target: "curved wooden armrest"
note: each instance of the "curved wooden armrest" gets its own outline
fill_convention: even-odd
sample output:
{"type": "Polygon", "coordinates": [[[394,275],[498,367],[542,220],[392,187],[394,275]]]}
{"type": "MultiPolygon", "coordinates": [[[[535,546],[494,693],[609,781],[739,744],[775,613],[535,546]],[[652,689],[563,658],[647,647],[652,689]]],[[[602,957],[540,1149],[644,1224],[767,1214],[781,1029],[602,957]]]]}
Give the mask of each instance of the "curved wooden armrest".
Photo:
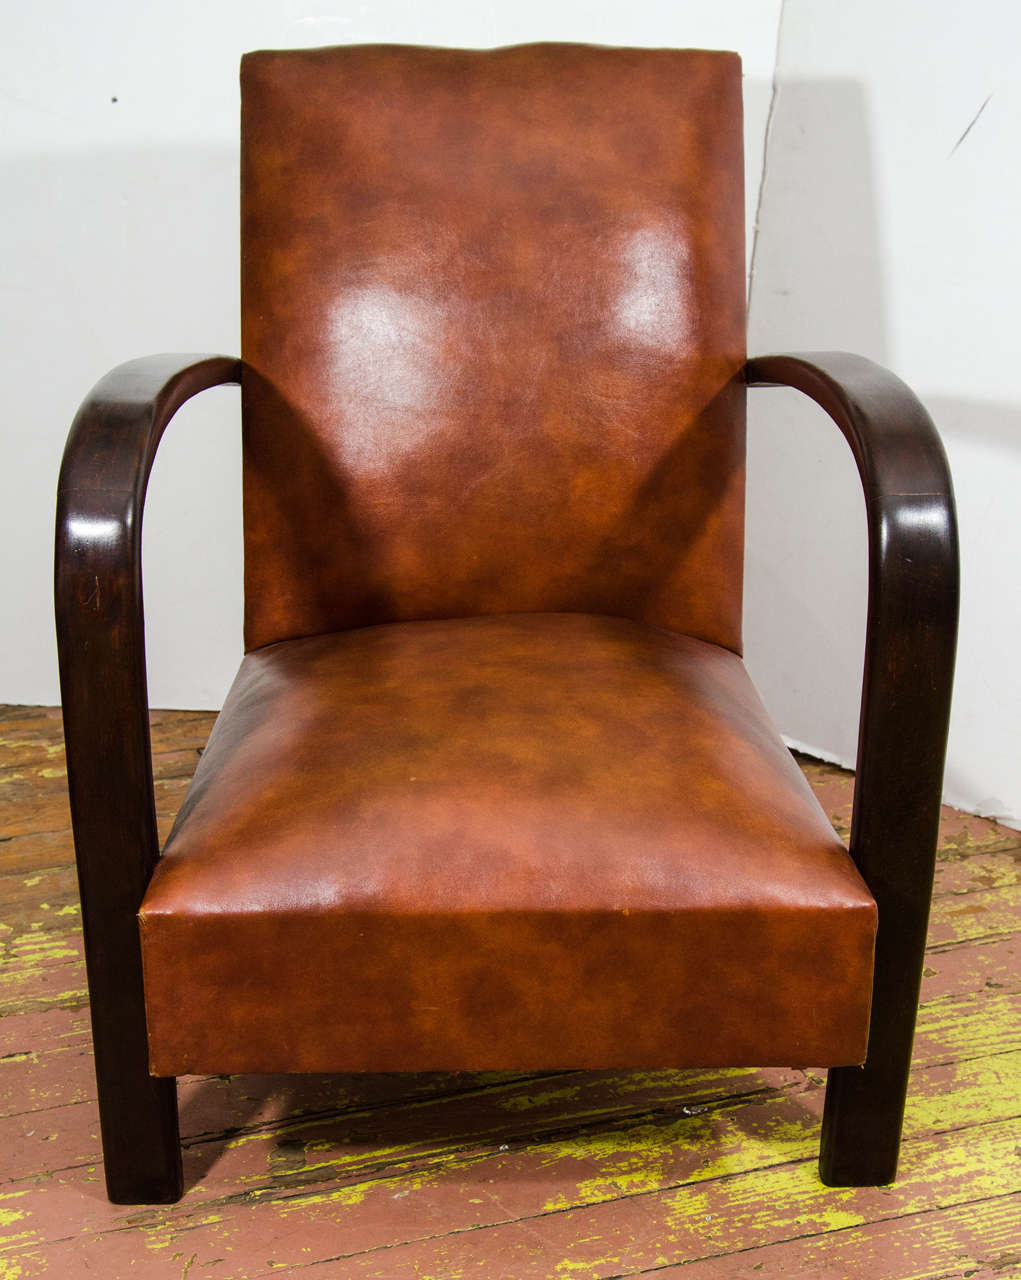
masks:
{"type": "Polygon", "coordinates": [[[852,448],[868,501],[905,496],[929,496],[944,500],[934,505],[934,529],[939,522],[935,509],[940,508],[946,512],[947,568],[955,577],[952,482],[941,442],[929,414],[910,388],[896,375],[871,360],[845,352],[814,352],[759,357],[748,360],[745,377],[749,385],[795,387],[816,401],[837,424],[852,448]]]}
{"type": "MultiPolygon", "coordinates": [[[[148,1081],[138,935],[135,916],[159,854],[152,773],[145,660],[141,567],[141,515],[148,478],[162,432],[178,408],[195,393],[212,386],[240,381],[241,361],[219,356],[160,355],[124,363],[103,378],[86,398],[74,420],[65,449],[58,490],[55,563],[55,606],[68,778],[92,1004],[93,1033],[100,1095],[137,1108],[137,1115],[151,1115],[156,1130],[176,1133],[176,1106],[171,1082],[148,1081]]],[[[116,1201],[148,1185],[157,1200],[173,1199],[180,1194],[179,1155],[173,1168],[150,1168],[164,1158],[136,1152],[121,1167],[117,1157],[107,1161],[108,1188],[116,1201]]],[[[110,1152],[128,1148],[127,1136],[103,1131],[110,1152]]],[[[171,1142],[151,1146],[172,1150],[171,1142]]]]}
{"type": "Polygon", "coordinates": [[[141,504],[161,434],[178,409],[197,393],[214,386],[241,382],[241,360],[223,356],[169,353],[143,357],[119,365],[102,378],[83,401],[72,424],[64,452],[58,488],[60,493],[79,491],[129,492],[141,504]]]}
{"type": "Polygon", "coordinates": [[[110,372],[93,388],[76,415],[67,442],[59,480],[55,564],[55,604],[69,787],[85,913],[94,919],[96,905],[85,901],[96,878],[139,901],[157,855],[148,723],[141,574],[141,515],[147,483],[158,444],[167,423],[186,400],[207,387],[240,381],[240,361],[218,356],[159,355],[127,362],[110,372]]]}
{"type": "Polygon", "coordinates": [[[943,448],[929,415],[912,391],[896,376],[865,358],[835,352],[768,356],[748,361],[747,380],[752,385],[786,385],[806,393],[828,412],[846,437],[856,460],[866,497],[870,554],[868,618],[851,851],[871,886],[891,871],[881,847],[901,861],[917,848],[922,829],[935,840],[952,684],[958,609],[958,547],[952,484],[943,448]]]}
{"type": "Polygon", "coordinates": [[[138,900],[152,865],[137,868],[142,880],[126,871],[137,855],[120,859],[128,811],[147,829],[133,831],[133,850],[153,851],[155,820],[136,797],[152,797],[141,578],[141,515],[147,483],[158,444],[167,423],[186,400],[207,387],[240,381],[240,362],[222,356],[159,355],[130,361],[114,369],[94,387],[75,416],[65,449],[58,488],[55,570],[55,604],[69,787],[79,861],[102,857],[106,869],[138,900]]]}
{"type": "Polygon", "coordinates": [[[829,413],[849,441],[866,495],[870,564],[865,659],[850,851],[879,905],[870,1051],[865,1071],[844,1067],[831,1073],[827,1095],[820,1169],[824,1181],[842,1186],[887,1180],[895,1170],[931,897],[956,642],[959,578],[956,520],[951,480],[941,442],[924,407],[900,379],[868,360],[839,352],[759,357],[748,362],[745,374],[750,385],[787,385],[807,394],[829,413]],[[859,1149],[870,1152],[859,1164],[846,1153],[859,1149]]]}

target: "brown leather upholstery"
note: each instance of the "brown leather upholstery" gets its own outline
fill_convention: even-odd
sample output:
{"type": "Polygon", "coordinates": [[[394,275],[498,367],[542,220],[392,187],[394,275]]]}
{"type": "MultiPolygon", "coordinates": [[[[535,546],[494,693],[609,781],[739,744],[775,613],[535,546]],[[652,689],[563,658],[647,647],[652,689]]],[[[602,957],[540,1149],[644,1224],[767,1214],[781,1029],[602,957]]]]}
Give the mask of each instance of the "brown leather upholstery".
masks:
{"type": "Polygon", "coordinates": [[[384,621],[522,611],[581,611],[633,617],[739,650],[742,570],[745,289],[740,61],[731,53],[533,45],[485,52],[377,46],[257,53],[243,64],[243,347],[246,646],[384,621]]]}
{"type": "Polygon", "coordinates": [[[739,658],[724,648],[624,619],[570,614],[524,614],[392,624],[279,643],[246,656],[142,906],[142,933],[152,1070],[157,1073],[320,1070],[854,1063],[865,1057],[876,906],[763,710],[739,658]]]}

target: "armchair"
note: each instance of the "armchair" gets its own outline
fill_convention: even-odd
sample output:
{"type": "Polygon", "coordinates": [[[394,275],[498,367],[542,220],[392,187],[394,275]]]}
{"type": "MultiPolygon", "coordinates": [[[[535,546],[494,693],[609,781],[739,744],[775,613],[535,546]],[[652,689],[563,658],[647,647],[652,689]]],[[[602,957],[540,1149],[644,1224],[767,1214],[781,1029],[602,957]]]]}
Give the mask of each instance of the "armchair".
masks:
{"type": "Polygon", "coordinates": [[[59,478],[56,610],[71,805],[81,891],[108,1195],[123,1204],[172,1201],[182,1194],[175,1076],[198,1072],[829,1064],[820,1172],[833,1185],[883,1183],[895,1173],[929,903],[954,652],[957,576],[954,506],[945,460],[929,416],[902,382],[864,359],[834,354],[745,359],[740,61],[730,53],[534,45],[482,52],[376,46],[247,54],[242,68],[242,357],[160,356],[122,364],[95,387],[74,420],[59,478]],[[836,837],[757,698],[740,660],[745,386],[785,383],[817,399],[849,440],[866,490],[871,560],[865,682],[850,851],[836,837]],[[245,656],[162,855],[156,835],[147,708],[139,535],[146,484],[162,432],[186,398],[219,383],[241,383],[244,451],[245,656]]]}

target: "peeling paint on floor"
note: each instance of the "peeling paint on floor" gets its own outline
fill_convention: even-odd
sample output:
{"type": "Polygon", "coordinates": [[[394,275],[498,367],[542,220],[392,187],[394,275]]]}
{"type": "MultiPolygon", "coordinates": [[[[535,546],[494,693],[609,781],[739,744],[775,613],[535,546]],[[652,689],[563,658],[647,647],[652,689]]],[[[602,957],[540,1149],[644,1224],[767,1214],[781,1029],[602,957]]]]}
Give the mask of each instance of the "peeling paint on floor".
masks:
{"type": "MultiPolygon", "coordinates": [[[[602,1280],[646,1274],[695,1280],[854,1276],[856,1280],[1008,1280],[1021,1269],[1021,832],[946,809],[900,1176],[891,1188],[825,1189],[815,1173],[825,1073],[821,1069],[515,1073],[189,1078],[179,1083],[187,1195],[174,1206],[112,1206],[105,1201],[59,715],[50,709],[7,708],[0,717],[0,851],[0,1279],[155,1277],[257,1280],[289,1271],[344,1280],[602,1280]]],[[[204,712],[153,714],[153,750],[161,831],[168,830],[213,719],[204,712]]],[[[801,762],[836,830],[847,836],[854,778],[832,765],[801,762]]]]}

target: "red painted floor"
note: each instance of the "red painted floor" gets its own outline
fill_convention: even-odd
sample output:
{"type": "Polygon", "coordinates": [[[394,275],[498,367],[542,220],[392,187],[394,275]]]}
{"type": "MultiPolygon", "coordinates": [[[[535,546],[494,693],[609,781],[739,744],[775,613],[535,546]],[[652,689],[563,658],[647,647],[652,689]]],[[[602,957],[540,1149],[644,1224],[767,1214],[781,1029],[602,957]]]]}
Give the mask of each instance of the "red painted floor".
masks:
{"type": "MultiPolygon", "coordinates": [[[[1021,833],[946,809],[901,1171],[894,1187],[854,1190],[824,1189],[814,1174],[824,1076],[821,1070],[210,1078],[180,1083],[187,1192],[175,1207],[109,1206],[103,1188],[78,914],[58,711],[15,707],[0,710],[0,946],[0,1176],[0,1280],[28,1277],[262,1277],[290,1271],[317,1277],[454,1280],[609,1279],[614,1276],[886,1279],[1021,1277],[1021,833]]],[[[158,807],[165,834],[212,723],[207,713],[154,714],[158,807]]],[[[803,764],[836,828],[846,837],[853,779],[831,766],[803,764]]]]}

